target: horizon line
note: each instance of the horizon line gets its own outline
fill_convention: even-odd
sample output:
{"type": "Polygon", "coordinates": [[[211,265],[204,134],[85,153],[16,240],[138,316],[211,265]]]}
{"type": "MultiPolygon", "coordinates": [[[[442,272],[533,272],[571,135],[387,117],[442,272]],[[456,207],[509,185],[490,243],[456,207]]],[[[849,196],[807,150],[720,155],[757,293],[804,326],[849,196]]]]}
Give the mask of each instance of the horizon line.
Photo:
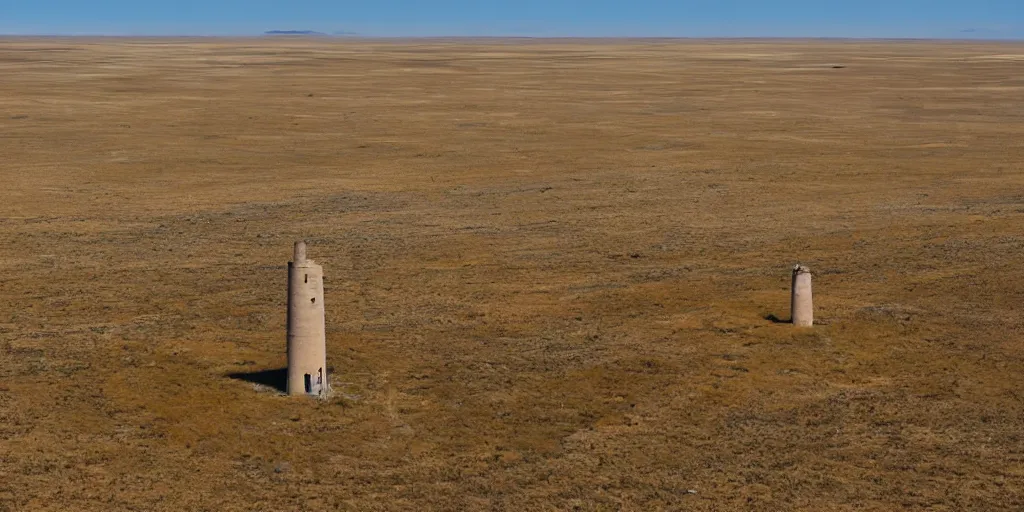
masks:
{"type": "Polygon", "coordinates": [[[850,41],[985,42],[1024,42],[1024,37],[965,37],[863,36],[763,36],[756,35],[744,36],[686,36],[596,35],[592,36],[580,35],[387,35],[378,35],[315,33],[272,33],[269,31],[256,34],[83,34],[45,33],[25,34],[0,32],[0,39],[17,38],[140,39],[327,39],[350,40],[358,39],[367,40],[443,40],[462,39],[467,40],[490,39],[566,40],[778,40],[850,41]]]}

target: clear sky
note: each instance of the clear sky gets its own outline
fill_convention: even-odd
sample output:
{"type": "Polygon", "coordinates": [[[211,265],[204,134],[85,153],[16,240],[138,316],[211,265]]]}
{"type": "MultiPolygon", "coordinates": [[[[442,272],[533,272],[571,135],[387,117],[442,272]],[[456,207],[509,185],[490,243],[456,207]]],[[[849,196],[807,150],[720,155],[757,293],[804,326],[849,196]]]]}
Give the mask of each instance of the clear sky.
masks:
{"type": "Polygon", "coordinates": [[[461,0],[0,0],[0,34],[206,35],[257,35],[269,30],[313,30],[326,33],[353,33],[369,36],[539,36],[820,37],[892,37],[1024,39],[1024,0],[537,0],[477,1],[461,0]]]}

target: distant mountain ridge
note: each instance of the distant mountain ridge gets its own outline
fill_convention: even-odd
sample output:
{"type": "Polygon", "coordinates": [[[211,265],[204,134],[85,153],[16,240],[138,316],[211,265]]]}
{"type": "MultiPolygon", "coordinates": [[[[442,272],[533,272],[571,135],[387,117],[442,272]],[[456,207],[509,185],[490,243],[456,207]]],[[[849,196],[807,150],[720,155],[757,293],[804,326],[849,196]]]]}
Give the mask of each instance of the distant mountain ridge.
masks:
{"type": "Polygon", "coordinates": [[[309,30],[272,30],[264,32],[264,35],[312,35],[323,36],[328,34],[320,32],[309,30]]]}

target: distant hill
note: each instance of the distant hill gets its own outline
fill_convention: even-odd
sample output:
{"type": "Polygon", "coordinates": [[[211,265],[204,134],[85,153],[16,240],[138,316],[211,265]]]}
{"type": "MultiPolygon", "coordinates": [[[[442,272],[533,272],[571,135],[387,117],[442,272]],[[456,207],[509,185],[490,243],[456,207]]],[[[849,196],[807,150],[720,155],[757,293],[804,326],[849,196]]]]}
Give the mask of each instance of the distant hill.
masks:
{"type": "Polygon", "coordinates": [[[309,30],[274,30],[270,31],[264,32],[264,35],[306,35],[321,36],[328,35],[323,33],[309,30]]]}

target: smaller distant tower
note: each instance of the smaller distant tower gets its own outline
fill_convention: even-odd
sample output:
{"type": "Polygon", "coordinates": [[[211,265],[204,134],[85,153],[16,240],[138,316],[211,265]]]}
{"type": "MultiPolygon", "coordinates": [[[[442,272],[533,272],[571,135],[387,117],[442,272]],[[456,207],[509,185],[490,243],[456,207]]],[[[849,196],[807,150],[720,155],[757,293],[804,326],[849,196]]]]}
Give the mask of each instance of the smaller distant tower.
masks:
{"type": "Polygon", "coordinates": [[[287,345],[288,372],[287,381],[287,393],[293,396],[300,395],[323,396],[329,391],[326,359],[325,315],[322,266],[306,258],[306,243],[298,240],[294,245],[293,261],[289,263],[288,288],[287,345]]]}
{"type": "Polygon", "coordinates": [[[809,267],[798,264],[793,267],[792,276],[791,317],[793,325],[800,327],[813,327],[813,321],[812,276],[809,267]]]}

